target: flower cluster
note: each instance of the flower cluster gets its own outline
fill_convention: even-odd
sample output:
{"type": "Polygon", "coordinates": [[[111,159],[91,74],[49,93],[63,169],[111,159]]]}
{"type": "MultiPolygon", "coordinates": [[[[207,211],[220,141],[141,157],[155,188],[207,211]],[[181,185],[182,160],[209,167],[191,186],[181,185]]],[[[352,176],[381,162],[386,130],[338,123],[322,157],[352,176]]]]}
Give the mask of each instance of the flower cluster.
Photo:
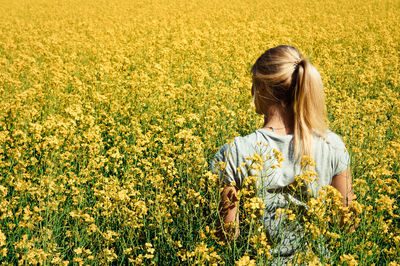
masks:
{"type": "MultiPolygon", "coordinates": [[[[0,14],[0,264],[154,264],[187,262],[191,264],[268,264],[270,243],[259,219],[263,214],[263,205],[255,192],[257,176],[250,176],[241,195],[241,232],[237,243],[223,243],[215,236],[220,183],[217,176],[208,170],[213,155],[228,139],[249,134],[262,125],[262,118],[257,116],[251,104],[251,64],[268,48],[281,44],[290,44],[299,48],[319,68],[324,83],[330,128],[343,137],[351,155],[351,166],[357,203],[345,209],[337,203],[337,192],[326,187],[320,195],[307,196],[308,186],[303,192],[309,211],[300,215],[295,209],[281,211],[291,219],[307,218],[302,222],[310,234],[309,249],[303,253],[303,260],[313,262],[323,259],[323,252],[317,248],[322,240],[330,250],[330,261],[334,264],[373,264],[398,263],[400,255],[399,202],[400,109],[399,88],[400,84],[398,6],[397,0],[377,1],[289,1],[229,1],[159,0],[61,1],[22,0],[1,2],[0,14]],[[344,226],[338,225],[337,217],[343,217],[344,226]],[[355,222],[359,229],[350,228],[355,222]]],[[[315,177],[312,171],[297,179],[299,187],[315,177]]],[[[279,163],[268,167],[278,169],[282,159],[277,151],[270,154],[279,163]]],[[[260,170],[265,157],[254,158],[254,169],[260,170]]]]}

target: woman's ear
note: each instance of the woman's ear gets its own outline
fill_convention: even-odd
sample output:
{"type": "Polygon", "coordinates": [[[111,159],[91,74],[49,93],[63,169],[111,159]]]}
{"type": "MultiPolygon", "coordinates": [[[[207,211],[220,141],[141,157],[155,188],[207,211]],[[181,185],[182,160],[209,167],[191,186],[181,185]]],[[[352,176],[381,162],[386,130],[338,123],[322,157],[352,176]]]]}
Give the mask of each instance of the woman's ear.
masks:
{"type": "Polygon", "coordinates": [[[264,92],[265,91],[265,87],[264,83],[260,82],[259,87],[258,85],[258,89],[260,92],[264,92]]]}

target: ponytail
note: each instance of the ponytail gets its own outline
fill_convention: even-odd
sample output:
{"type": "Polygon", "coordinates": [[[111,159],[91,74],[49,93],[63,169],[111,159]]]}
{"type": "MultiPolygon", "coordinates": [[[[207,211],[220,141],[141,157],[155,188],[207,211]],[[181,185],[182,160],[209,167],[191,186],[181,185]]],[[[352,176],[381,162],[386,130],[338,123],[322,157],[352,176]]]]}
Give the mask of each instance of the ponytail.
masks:
{"type": "Polygon", "coordinates": [[[294,111],[294,153],[299,160],[303,155],[312,156],[312,142],[314,134],[324,137],[327,129],[326,121],[326,109],[323,91],[323,84],[319,73],[315,67],[307,60],[302,58],[297,64],[295,72],[296,79],[294,89],[293,109],[294,111]]]}

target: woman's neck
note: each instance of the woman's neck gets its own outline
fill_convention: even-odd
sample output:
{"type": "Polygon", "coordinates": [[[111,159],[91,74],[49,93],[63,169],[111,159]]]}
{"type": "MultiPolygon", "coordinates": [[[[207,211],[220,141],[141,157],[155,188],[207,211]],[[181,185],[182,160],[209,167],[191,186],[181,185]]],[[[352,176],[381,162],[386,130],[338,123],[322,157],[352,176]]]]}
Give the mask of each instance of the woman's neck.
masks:
{"type": "Polygon", "coordinates": [[[294,114],[292,110],[289,110],[278,105],[274,105],[269,107],[268,112],[264,117],[264,122],[263,129],[271,131],[279,135],[284,135],[293,134],[294,130],[294,114]]]}

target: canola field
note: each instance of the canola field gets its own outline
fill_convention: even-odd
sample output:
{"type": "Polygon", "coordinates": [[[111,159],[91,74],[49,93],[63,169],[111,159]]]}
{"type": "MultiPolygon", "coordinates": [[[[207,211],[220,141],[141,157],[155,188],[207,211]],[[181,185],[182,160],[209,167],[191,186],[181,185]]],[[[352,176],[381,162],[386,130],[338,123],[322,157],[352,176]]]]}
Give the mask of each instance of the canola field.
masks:
{"type": "MultiPolygon", "coordinates": [[[[235,137],[249,134],[262,126],[262,117],[256,115],[251,104],[251,66],[266,49],[282,44],[294,45],[319,69],[324,83],[330,129],[341,136],[351,155],[351,168],[356,199],[343,227],[338,226],[337,216],[349,210],[337,204],[334,191],[310,201],[305,227],[307,231],[307,247],[298,254],[297,262],[307,264],[396,265],[400,263],[399,158],[400,154],[400,35],[399,27],[400,2],[396,0],[310,1],[167,0],[87,0],[0,0],[0,264],[32,264],[95,265],[99,264],[176,265],[265,265],[273,261],[269,253],[273,246],[257,219],[262,212],[262,206],[249,185],[242,195],[240,237],[234,242],[223,242],[216,236],[220,182],[209,169],[210,160],[221,146],[235,137]],[[329,257],[317,247],[322,244],[329,248],[329,257]],[[357,230],[351,227],[352,222],[358,224],[357,230]]],[[[289,219],[297,219],[294,212],[289,219]]]]}

